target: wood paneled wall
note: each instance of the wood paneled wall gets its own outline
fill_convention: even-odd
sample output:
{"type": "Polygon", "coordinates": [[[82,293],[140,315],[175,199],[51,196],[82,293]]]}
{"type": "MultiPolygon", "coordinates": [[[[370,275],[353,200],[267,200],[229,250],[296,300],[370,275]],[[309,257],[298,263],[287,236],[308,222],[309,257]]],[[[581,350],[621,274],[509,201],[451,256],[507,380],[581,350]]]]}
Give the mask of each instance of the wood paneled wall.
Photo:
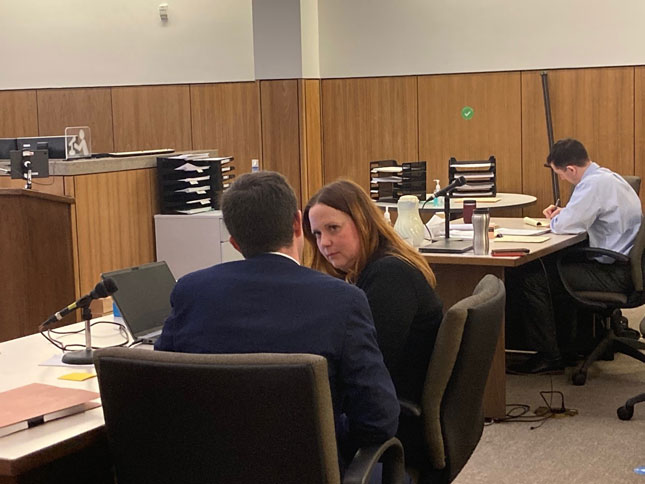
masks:
{"type": "Polygon", "coordinates": [[[66,183],[66,194],[74,197],[76,201],[77,256],[79,261],[79,275],[80,293],[84,294],[93,288],[101,273],[157,260],[155,255],[153,215],[158,212],[156,174],[154,168],[140,170],[124,171],[75,176],[66,183]],[[109,205],[110,210],[104,209],[109,205]]]}
{"type": "Polygon", "coordinates": [[[226,83],[195,85],[190,86],[191,98],[191,110],[193,149],[203,149],[218,148],[220,156],[234,155],[237,173],[251,172],[251,159],[262,159],[261,145],[260,100],[259,82],[245,82],[243,83],[226,83]]]}
{"type": "Polygon", "coordinates": [[[92,153],[106,153],[115,151],[114,146],[111,89],[107,88],[85,88],[83,89],[55,89],[39,90],[37,94],[38,108],[38,133],[42,136],[54,136],[63,134],[66,127],[77,126],[90,126],[92,141],[92,153]]]}
{"type": "Polygon", "coordinates": [[[38,118],[36,90],[25,90],[23,91],[0,91],[0,137],[6,137],[11,138],[25,136],[38,136],[38,118]]]}
{"type": "Polygon", "coordinates": [[[261,117],[262,121],[263,169],[277,171],[285,176],[293,187],[297,197],[301,198],[300,136],[299,115],[298,80],[280,80],[278,81],[261,81],[261,117]]]}
{"type": "Polygon", "coordinates": [[[521,106],[520,73],[493,73],[487,74],[419,76],[418,102],[419,106],[419,144],[420,160],[427,160],[428,182],[439,178],[443,187],[448,181],[448,162],[451,157],[461,160],[487,160],[492,154],[497,158],[498,190],[504,192],[521,192],[521,106]],[[460,111],[467,106],[473,109],[471,118],[463,118],[460,111]]]}
{"type": "Polygon", "coordinates": [[[172,148],[176,150],[190,150],[192,146],[190,103],[190,90],[188,85],[167,85],[163,86],[141,86],[112,88],[112,107],[114,123],[114,143],[116,151],[126,151],[162,148],[172,148]]]}
{"type": "MultiPolygon", "coordinates": [[[[634,134],[635,138],[634,169],[634,174],[641,177],[641,179],[645,179],[645,67],[635,67],[634,84],[634,89],[635,93],[634,100],[634,134]]],[[[645,190],[641,189],[641,195],[645,194],[645,190]]],[[[645,200],[645,196],[641,196],[641,200],[645,200]]]]}
{"type": "Polygon", "coordinates": [[[333,181],[340,177],[346,177],[355,181],[365,188],[369,189],[369,161],[394,158],[400,162],[418,160],[419,152],[418,138],[417,77],[409,77],[344,79],[322,80],[323,167],[325,184],[333,181]]]}
{"type": "Polygon", "coordinates": [[[321,94],[321,80],[299,80],[299,83],[300,142],[301,174],[301,195],[303,207],[309,199],[323,184],[322,143],[322,117],[321,94]]]}
{"type": "MultiPolygon", "coordinates": [[[[264,169],[278,170],[287,176],[304,203],[323,184],[345,176],[368,188],[368,161],[391,158],[402,161],[427,160],[429,190],[435,177],[446,183],[448,158],[475,159],[497,156],[499,190],[536,194],[539,203],[523,211],[536,216],[551,200],[550,171],[542,166],[548,151],[540,71],[319,80],[280,80],[214,84],[0,91],[0,137],[57,134],[68,124],[92,126],[94,151],[131,150],[167,147],[178,149],[220,148],[220,154],[235,156],[238,174],[250,171],[250,159],[259,158],[264,169]],[[466,121],[459,114],[465,105],[474,108],[474,116],[466,121]]],[[[645,66],[554,70],[548,71],[555,138],[576,137],[586,145],[593,160],[622,174],[645,175],[645,66]]],[[[567,201],[570,187],[562,182],[562,200],[567,201]]],[[[58,193],[59,186],[47,190],[58,193]]]]}
{"type": "MultiPolygon", "coordinates": [[[[548,71],[548,76],[554,136],[555,140],[571,137],[578,139],[584,144],[592,160],[621,174],[630,175],[635,173],[634,154],[636,144],[635,133],[635,101],[634,67],[620,68],[602,68],[548,71]]],[[[548,154],[548,144],[540,72],[522,72],[522,154],[521,161],[524,192],[538,197],[538,204],[525,210],[528,215],[539,215],[542,208],[553,201],[550,170],[543,166],[548,154]]],[[[567,182],[560,182],[561,202],[566,203],[572,189],[567,182]]],[[[640,122],[637,116],[636,125],[640,122]]]]}

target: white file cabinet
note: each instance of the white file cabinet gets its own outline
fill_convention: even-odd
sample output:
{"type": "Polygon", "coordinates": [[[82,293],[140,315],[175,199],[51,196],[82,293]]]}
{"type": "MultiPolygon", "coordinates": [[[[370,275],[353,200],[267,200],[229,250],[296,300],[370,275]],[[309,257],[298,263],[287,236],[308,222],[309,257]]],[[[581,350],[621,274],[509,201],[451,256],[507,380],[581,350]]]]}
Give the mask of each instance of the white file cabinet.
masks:
{"type": "Polygon", "coordinates": [[[158,261],[165,260],[176,279],[190,272],[224,262],[243,259],[242,255],[229,243],[229,234],[224,224],[221,211],[212,211],[190,215],[155,215],[156,255],[158,261]]]}

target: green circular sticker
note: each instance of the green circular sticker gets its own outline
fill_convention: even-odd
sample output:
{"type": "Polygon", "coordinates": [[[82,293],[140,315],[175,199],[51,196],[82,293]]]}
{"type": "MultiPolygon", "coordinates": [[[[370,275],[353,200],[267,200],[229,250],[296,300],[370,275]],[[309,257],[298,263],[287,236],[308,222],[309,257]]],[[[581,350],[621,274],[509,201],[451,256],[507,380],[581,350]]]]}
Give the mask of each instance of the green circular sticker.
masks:
{"type": "Polygon", "coordinates": [[[472,107],[468,106],[464,106],[461,111],[461,115],[463,119],[468,120],[472,119],[472,118],[474,114],[474,110],[472,107]]]}

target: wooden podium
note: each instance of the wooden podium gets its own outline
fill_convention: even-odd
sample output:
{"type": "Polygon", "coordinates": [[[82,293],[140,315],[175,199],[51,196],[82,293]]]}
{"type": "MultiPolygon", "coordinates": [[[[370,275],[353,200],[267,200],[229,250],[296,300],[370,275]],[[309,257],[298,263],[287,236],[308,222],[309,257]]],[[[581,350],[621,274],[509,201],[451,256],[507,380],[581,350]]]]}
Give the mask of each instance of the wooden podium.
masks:
{"type": "Polygon", "coordinates": [[[36,332],[39,324],[52,314],[75,300],[75,286],[71,208],[75,198],[22,189],[0,189],[0,282],[0,341],[5,341],[36,332]]]}

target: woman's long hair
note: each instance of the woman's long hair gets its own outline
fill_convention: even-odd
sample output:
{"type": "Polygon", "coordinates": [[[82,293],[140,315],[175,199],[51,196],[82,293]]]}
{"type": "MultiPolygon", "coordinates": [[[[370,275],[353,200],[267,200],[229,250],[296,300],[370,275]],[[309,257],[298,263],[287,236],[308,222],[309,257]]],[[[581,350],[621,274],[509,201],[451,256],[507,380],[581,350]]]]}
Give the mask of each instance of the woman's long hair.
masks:
{"type": "Polygon", "coordinates": [[[425,259],[413,248],[399,236],[385,219],[381,211],[358,184],[348,180],[338,180],[323,187],[310,199],[304,210],[303,217],[304,234],[309,246],[306,259],[312,268],[339,278],[343,278],[349,282],[355,283],[359,275],[367,264],[374,256],[390,255],[396,257],[417,268],[424,275],[430,286],[434,288],[436,284],[436,278],[425,259]],[[353,266],[346,272],[338,270],[329,263],[318,249],[316,238],[312,232],[308,213],[315,204],[323,204],[345,213],[350,216],[356,226],[360,242],[359,255],[353,266]]]}

